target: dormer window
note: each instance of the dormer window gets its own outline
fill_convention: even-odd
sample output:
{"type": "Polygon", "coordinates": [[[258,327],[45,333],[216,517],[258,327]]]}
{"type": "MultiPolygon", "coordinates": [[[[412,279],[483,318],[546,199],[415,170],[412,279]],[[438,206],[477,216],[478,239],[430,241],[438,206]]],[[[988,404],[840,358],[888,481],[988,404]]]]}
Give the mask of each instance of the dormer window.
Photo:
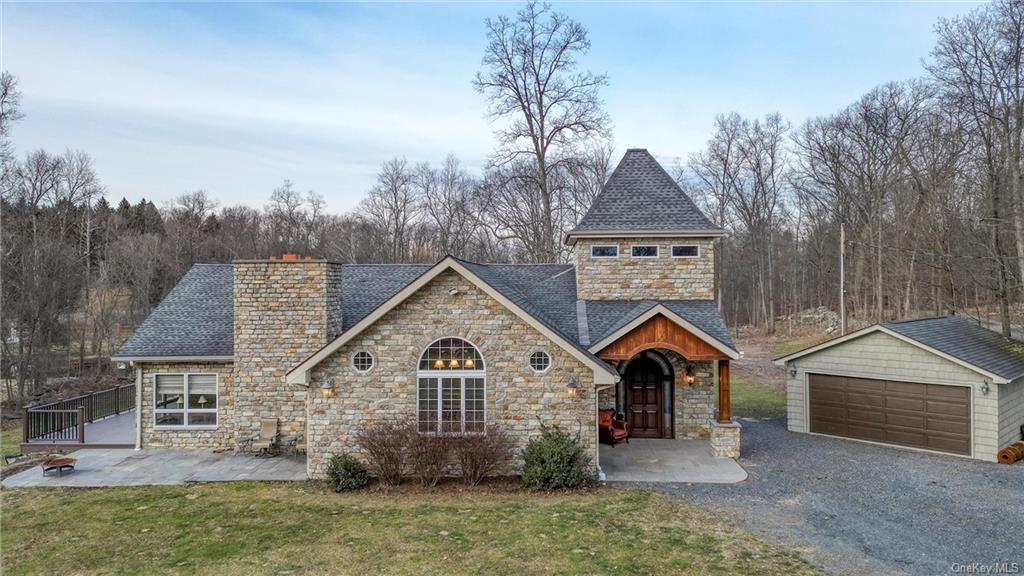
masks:
{"type": "Polygon", "coordinates": [[[700,254],[698,245],[672,245],[672,256],[678,258],[698,258],[700,254]]]}
{"type": "Polygon", "coordinates": [[[631,247],[631,254],[633,258],[657,258],[659,254],[658,245],[635,245],[631,247]]]}
{"type": "Polygon", "coordinates": [[[614,258],[618,256],[618,245],[596,245],[591,247],[591,254],[593,258],[614,258]]]}

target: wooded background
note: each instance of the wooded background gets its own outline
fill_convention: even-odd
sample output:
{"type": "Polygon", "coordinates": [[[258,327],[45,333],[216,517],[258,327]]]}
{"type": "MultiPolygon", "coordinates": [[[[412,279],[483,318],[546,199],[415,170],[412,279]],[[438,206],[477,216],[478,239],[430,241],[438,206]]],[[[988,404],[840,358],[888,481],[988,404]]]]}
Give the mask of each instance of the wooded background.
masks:
{"type": "MultiPolygon", "coordinates": [[[[17,75],[4,70],[0,85],[0,136],[2,140],[2,290],[0,368],[12,394],[20,399],[53,376],[81,370],[89,357],[108,357],[194,263],[267,257],[289,251],[351,263],[433,262],[446,254],[486,262],[566,262],[569,254],[561,240],[585,212],[618,159],[600,92],[610,79],[579,68],[577,58],[591,47],[585,27],[545,5],[529,3],[515,15],[486,21],[487,45],[474,85],[499,128],[491,160],[481,173],[469,173],[454,156],[437,166],[396,157],[386,161],[358,209],[344,214],[329,213],[323,196],[284,180],[262,207],[218,205],[213,192],[194,190],[166,203],[111,201],[85,150],[15,152],[13,133],[21,114],[17,75]]],[[[1021,281],[1024,276],[1024,189],[1022,175],[1024,9],[1020,3],[1004,1],[979,7],[965,16],[934,22],[938,40],[917,79],[892,79],[833,114],[794,124],[777,114],[748,119],[734,113],[720,115],[705,149],[686,159],[660,157],[711,218],[730,233],[719,245],[717,267],[720,305],[728,324],[774,332],[778,319],[816,306],[839,309],[840,226],[845,227],[848,315],[862,323],[956,310],[997,319],[1006,335],[1021,317],[1021,281]]]]}

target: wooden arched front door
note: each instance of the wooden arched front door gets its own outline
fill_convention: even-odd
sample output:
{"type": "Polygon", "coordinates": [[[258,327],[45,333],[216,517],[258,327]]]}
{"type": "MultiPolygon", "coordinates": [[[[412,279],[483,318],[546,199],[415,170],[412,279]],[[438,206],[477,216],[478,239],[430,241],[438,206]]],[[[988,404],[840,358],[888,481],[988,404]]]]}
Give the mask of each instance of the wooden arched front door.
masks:
{"type": "Polygon", "coordinates": [[[665,393],[665,381],[667,376],[658,362],[646,356],[642,356],[630,362],[624,374],[627,417],[631,427],[631,437],[642,437],[659,438],[663,437],[665,405],[668,400],[665,393]]]}

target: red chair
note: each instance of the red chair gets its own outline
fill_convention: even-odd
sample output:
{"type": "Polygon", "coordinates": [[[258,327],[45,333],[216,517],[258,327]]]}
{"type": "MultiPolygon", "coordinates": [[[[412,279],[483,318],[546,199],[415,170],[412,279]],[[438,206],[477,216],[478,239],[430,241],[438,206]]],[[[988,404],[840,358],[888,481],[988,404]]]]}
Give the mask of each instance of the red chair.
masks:
{"type": "Polygon", "coordinates": [[[601,439],[613,446],[618,442],[625,440],[628,444],[629,434],[629,424],[624,420],[615,419],[615,410],[599,410],[599,426],[601,439]]]}

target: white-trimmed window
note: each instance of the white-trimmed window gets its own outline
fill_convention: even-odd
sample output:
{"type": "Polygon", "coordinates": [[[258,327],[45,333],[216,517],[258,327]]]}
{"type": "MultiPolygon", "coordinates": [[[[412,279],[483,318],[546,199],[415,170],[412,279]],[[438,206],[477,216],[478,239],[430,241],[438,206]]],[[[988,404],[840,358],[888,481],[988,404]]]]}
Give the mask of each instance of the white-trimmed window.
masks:
{"type": "Polygon", "coordinates": [[[657,258],[659,254],[659,247],[656,245],[633,245],[631,248],[631,256],[634,258],[657,258]]]}
{"type": "Polygon", "coordinates": [[[614,258],[618,257],[618,245],[595,245],[591,247],[591,254],[592,258],[614,258]]]}
{"type": "Polygon", "coordinates": [[[700,254],[699,245],[672,245],[672,257],[677,258],[699,258],[700,254]]]}
{"type": "Polygon", "coordinates": [[[442,338],[429,345],[420,357],[417,373],[417,412],[418,430],[422,433],[443,433],[448,434],[481,433],[485,431],[485,416],[486,394],[484,361],[476,347],[467,341],[459,338],[442,338]]]}
{"type": "Polygon", "coordinates": [[[190,374],[155,374],[154,379],[154,425],[158,427],[213,427],[217,426],[218,386],[218,378],[216,374],[190,374]]]}
{"type": "Polygon", "coordinates": [[[374,358],[370,352],[366,351],[358,351],[352,357],[352,365],[355,370],[359,372],[366,372],[373,368],[374,364],[374,358]]]}
{"type": "Polygon", "coordinates": [[[551,360],[550,356],[547,352],[538,350],[530,354],[529,361],[529,366],[534,372],[541,373],[546,372],[551,366],[551,360]]]}

